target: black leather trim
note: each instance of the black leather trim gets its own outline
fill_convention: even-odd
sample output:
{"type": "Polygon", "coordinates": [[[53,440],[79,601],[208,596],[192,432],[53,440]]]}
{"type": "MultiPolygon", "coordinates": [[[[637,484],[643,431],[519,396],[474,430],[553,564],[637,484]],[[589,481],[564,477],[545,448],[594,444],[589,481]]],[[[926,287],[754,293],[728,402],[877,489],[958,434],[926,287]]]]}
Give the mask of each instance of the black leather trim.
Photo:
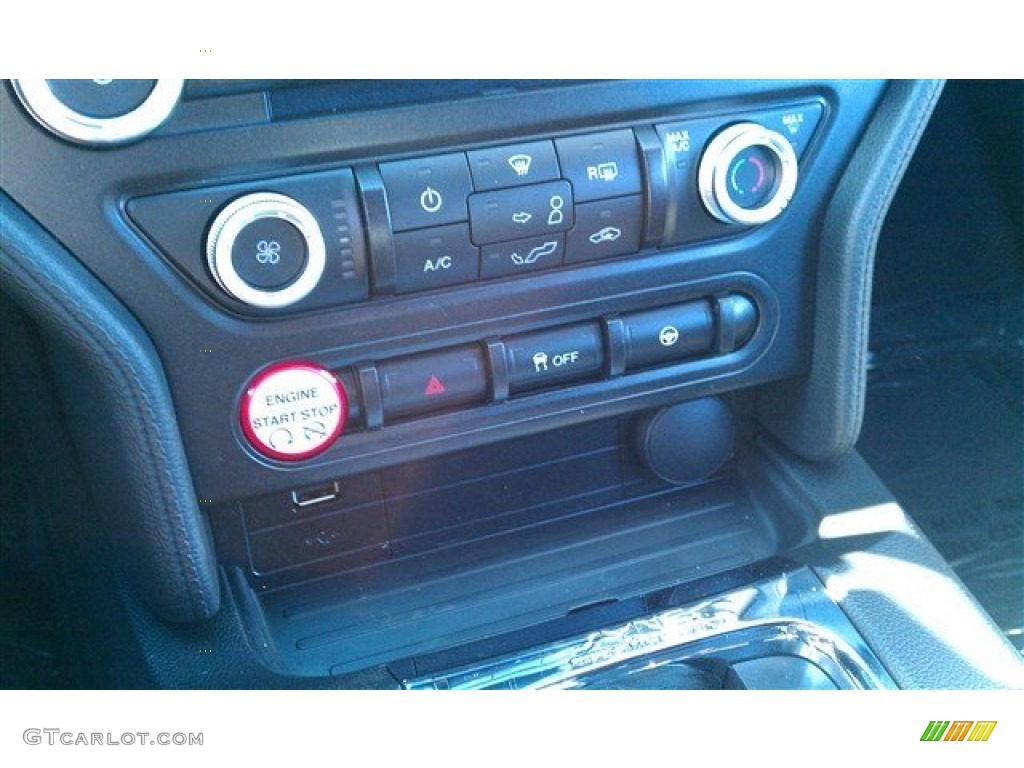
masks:
{"type": "Polygon", "coordinates": [[[852,449],[859,435],[864,409],[870,307],[875,248],[888,208],[941,93],[943,81],[897,81],[891,84],[841,181],[826,214],[819,251],[814,329],[814,346],[809,374],[764,388],[758,399],[758,420],[802,458],[821,461],[832,459],[852,449]]]}
{"type": "Polygon", "coordinates": [[[5,194],[0,193],[0,273],[4,290],[53,341],[58,370],[73,378],[71,398],[64,387],[64,405],[83,454],[90,477],[90,489],[99,501],[110,533],[119,545],[133,587],[161,618],[179,623],[212,617],[219,609],[220,595],[211,536],[197,503],[165,376],[155,348],[138,322],[105,287],[5,194]],[[103,397],[105,410],[85,402],[90,397],[103,397]]]}

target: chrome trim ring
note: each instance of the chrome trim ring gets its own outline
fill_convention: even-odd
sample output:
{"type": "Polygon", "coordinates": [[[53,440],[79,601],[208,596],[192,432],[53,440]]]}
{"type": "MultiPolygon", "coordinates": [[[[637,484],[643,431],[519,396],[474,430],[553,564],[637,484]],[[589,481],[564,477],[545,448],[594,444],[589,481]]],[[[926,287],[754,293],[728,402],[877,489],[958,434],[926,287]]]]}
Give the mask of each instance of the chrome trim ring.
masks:
{"type": "Polygon", "coordinates": [[[500,689],[589,688],[596,682],[612,680],[627,688],[636,674],[667,665],[713,662],[728,665],[759,658],[786,656],[802,658],[818,668],[839,689],[896,689],[896,684],[849,619],[828,594],[825,586],[808,567],[799,566],[741,587],[676,608],[496,658],[403,681],[405,689],[500,689]]]}
{"type": "Polygon", "coordinates": [[[780,134],[755,123],[741,123],[725,129],[712,140],[703,153],[698,172],[698,187],[700,196],[709,213],[722,222],[731,224],[756,225],[767,223],[781,214],[793,196],[798,178],[798,163],[791,144],[780,134]],[[734,202],[727,189],[728,170],[736,156],[741,152],[755,146],[765,147],[773,153],[778,163],[775,188],[769,199],[761,206],[750,209],[744,208],[734,202]]]}
{"type": "Polygon", "coordinates": [[[221,211],[212,223],[207,239],[206,252],[208,267],[217,284],[232,297],[252,306],[269,309],[286,307],[306,297],[319,283],[326,266],[326,245],[316,219],[307,208],[291,198],[275,193],[252,193],[236,199],[221,211]],[[306,263],[298,278],[284,288],[276,290],[263,290],[253,287],[243,280],[236,270],[232,261],[232,249],[236,238],[245,227],[261,218],[279,218],[291,224],[303,235],[307,247],[306,263]]]}
{"type": "Polygon", "coordinates": [[[135,109],[123,115],[109,118],[100,118],[84,115],[69,108],[54,95],[45,79],[13,79],[12,83],[15,93],[28,112],[43,126],[57,136],[79,144],[109,146],[124,143],[141,138],[161,125],[174,109],[184,88],[185,79],[159,79],[148,97],[135,109]]]}

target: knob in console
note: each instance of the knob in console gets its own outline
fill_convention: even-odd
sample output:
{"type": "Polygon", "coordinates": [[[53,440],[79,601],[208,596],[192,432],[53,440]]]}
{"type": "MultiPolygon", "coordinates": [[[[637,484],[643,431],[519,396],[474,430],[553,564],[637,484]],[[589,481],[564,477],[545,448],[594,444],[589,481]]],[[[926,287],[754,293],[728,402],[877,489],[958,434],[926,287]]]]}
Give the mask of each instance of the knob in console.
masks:
{"type": "Polygon", "coordinates": [[[746,122],[728,127],[715,136],[707,146],[701,158],[698,173],[698,186],[701,199],[709,213],[724,223],[747,225],[763,224],[779,216],[792,198],[798,178],[797,160],[790,142],[780,134],[755,123],[746,122]]]}
{"type": "Polygon", "coordinates": [[[316,219],[305,206],[286,196],[270,192],[248,194],[234,200],[220,212],[211,225],[206,242],[206,252],[208,267],[217,284],[229,295],[251,306],[268,309],[282,308],[297,302],[309,295],[321,280],[326,264],[326,248],[324,239],[316,219]]]}
{"type": "Polygon", "coordinates": [[[38,123],[57,136],[79,144],[94,146],[111,146],[139,139],[161,125],[172,112],[184,88],[184,79],[133,80],[129,79],[39,79],[12,79],[14,91],[26,109],[38,123]]]}

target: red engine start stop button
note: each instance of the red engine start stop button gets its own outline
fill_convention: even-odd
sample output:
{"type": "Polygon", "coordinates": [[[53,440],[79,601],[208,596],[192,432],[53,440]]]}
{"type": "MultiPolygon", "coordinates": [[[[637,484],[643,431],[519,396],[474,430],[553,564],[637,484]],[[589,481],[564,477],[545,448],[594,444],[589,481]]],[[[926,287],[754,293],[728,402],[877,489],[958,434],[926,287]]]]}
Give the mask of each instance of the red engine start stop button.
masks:
{"type": "Polygon", "coordinates": [[[303,362],[285,362],[274,365],[260,373],[252,380],[243,397],[240,410],[241,427],[250,444],[263,455],[285,461],[299,461],[322,453],[342,434],[348,414],[348,399],[343,385],[332,372],[315,364],[303,362]]]}

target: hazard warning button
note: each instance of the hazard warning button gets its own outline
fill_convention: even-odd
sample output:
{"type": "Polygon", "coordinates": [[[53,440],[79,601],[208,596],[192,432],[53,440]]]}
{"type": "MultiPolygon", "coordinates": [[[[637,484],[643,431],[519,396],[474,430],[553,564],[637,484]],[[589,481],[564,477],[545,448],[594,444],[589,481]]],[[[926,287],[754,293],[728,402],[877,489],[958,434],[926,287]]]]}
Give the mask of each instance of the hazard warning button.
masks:
{"type": "Polygon", "coordinates": [[[343,431],[348,413],[348,399],[344,386],[332,372],[315,364],[292,361],[274,365],[257,375],[251,382],[243,396],[240,411],[241,428],[251,445],[264,456],[286,461],[297,461],[309,458],[326,450],[343,431]]]}
{"type": "Polygon", "coordinates": [[[384,418],[386,422],[415,415],[452,408],[456,406],[484,401],[488,394],[488,382],[483,355],[478,347],[462,347],[435,353],[383,362],[378,367],[384,418]]]}

